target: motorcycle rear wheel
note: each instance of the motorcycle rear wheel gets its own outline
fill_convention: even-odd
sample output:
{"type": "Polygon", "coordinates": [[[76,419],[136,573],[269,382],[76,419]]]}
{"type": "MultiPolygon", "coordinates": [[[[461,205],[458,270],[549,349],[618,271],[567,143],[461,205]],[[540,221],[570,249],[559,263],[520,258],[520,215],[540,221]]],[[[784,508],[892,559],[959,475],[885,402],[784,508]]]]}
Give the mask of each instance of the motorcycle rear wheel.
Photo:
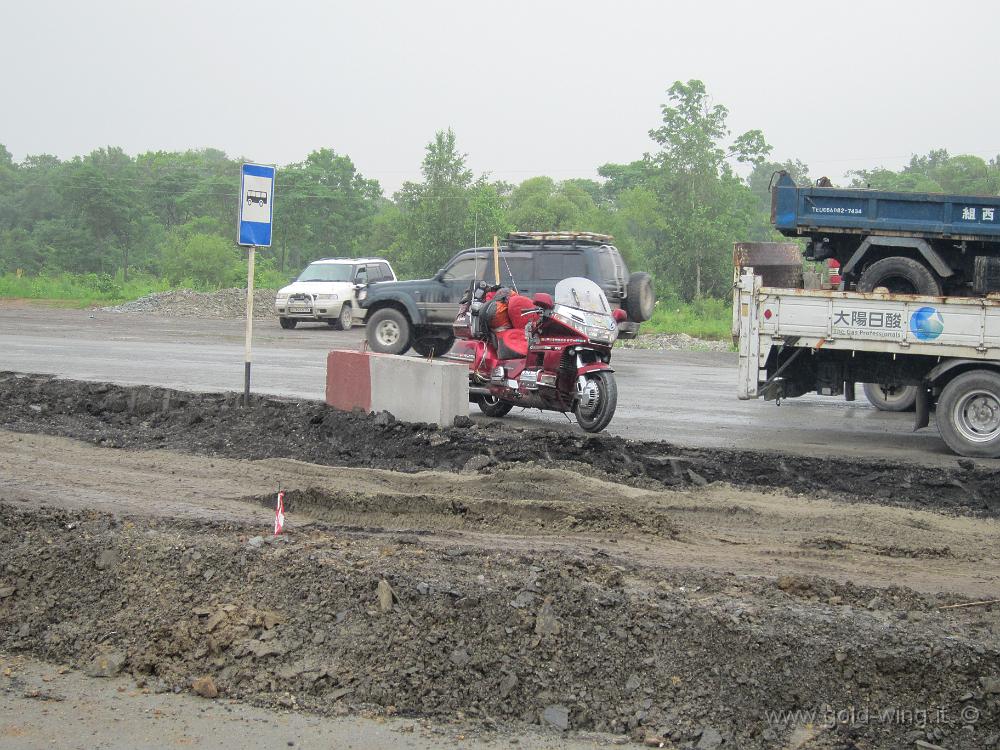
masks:
{"type": "Polygon", "coordinates": [[[499,418],[504,416],[512,410],[514,404],[502,400],[495,396],[481,396],[477,399],[477,403],[480,409],[485,415],[490,417],[499,418]]]}
{"type": "Polygon", "coordinates": [[[583,430],[592,433],[600,432],[607,427],[614,415],[617,404],[617,387],[615,378],[613,373],[604,371],[589,374],[587,378],[596,382],[598,393],[597,403],[591,409],[585,409],[578,403],[575,410],[578,423],[583,430]]]}

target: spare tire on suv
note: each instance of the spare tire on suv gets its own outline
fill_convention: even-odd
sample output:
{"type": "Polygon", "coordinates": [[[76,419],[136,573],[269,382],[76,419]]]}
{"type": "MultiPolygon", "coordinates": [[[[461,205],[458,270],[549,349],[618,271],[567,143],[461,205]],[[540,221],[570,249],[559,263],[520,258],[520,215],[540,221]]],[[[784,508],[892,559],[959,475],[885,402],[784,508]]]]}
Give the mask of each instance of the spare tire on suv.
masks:
{"type": "Polygon", "coordinates": [[[648,273],[640,272],[631,273],[627,288],[627,295],[624,302],[626,311],[630,320],[637,322],[644,322],[650,320],[653,314],[655,303],[655,294],[651,277],[648,273]]]}

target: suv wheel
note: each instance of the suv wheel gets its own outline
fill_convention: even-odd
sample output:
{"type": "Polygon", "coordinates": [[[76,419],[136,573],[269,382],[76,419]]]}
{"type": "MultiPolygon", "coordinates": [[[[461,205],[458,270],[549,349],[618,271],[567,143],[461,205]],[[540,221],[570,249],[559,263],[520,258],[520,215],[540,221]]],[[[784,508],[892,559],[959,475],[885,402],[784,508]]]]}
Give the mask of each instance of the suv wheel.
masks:
{"type": "Polygon", "coordinates": [[[366,329],[369,345],[372,350],[379,353],[396,354],[402,354],[410,348],[411,324],[403,313],[393,308],[382,308],[371,315],[367,323],[366,329]]]}
{"type": "Polygon", "coordinates": [[[444,354],[451,349],[455,340],[455,336],[451,334],[439,336],[429,336],[417,338],[413,343],[413,349],[416,354],[424,357],[431,356],[436,357],[444,354]]]}
{"type": "Polygon", "coordinates": [[[344,303],[337,319],[330,321],[330,325],[337,330],[350,330],[353,322],[352,309],[350,303],[344,303]]]}
{"type": "Polygon", "coordinates": [[[294,329],[297,323],[297,320],[284,317],[280,317],[279,322],[282,329],[294,329]]]}
{"type": "Polygon", "coordinates": [[[630,275],[627,290],[627,296],[625,300],[625,307],[629,320],[636,322],[646,322],[652,317],[656,300],[650,275],[643,272],[637,272],[630,275]]]}

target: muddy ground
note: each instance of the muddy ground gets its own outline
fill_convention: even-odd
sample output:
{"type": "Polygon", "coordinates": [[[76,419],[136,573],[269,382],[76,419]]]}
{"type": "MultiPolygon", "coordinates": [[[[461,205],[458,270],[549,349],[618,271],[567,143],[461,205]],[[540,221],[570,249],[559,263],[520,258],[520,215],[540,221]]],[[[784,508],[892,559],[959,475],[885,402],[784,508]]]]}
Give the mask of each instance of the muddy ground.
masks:
{"type": "Polygon", "coordinates": [[[200,395],[9,375],[0,378],[0,652],[21,653],[100,675],[126,675],[149,692],[203,692],[276,710],[327,714],[371,712],[468,723],[472,732],[507,743],[530,724],[549,732],[590,732],[687,748],[991,748],[1000,742],[1000,623],[995,599],[1000,586],[997,474],[966,462],[941,472],[908,465],[813,463],[787,456],[684,449],[676,446],[469,425],[444,430],[396,423],[384,415],[343,415],[315,403],[265,400],[243,410],[227,395],[200,395]],[[274,488],[288,488],[288,533],[270,537],[274,488]]]}
{"type": "Polygon", "coordinates": [[[287,457],[319,464],[384,468],[398,471],[483,469],[492,465],[536,461],[551,464],[576,461],[630,483],[672,487],[720,481],[738,486],[780,488],[812,495],[835,495],[849,501],[863,501],[997,517],[1000,513],[1000,469],[979,467],[972,459],[956,459],[952,469],[878,460],[798,456],[766,452],[687,448],[666,442],[630,441],[622,438],[538,429],[506,428],[500,420],[480,426],[460,417],[461,426],[441,430],[429,425],[397,422],[391,415],[336,412],[317,402],[254,397],[253,408],[243,409],[238,394],[199,394],[145,386],[130,387],[0,371],[0,425],[12,430],[64,435],[115,448],[162,448],[248,459],[287,457]]]}

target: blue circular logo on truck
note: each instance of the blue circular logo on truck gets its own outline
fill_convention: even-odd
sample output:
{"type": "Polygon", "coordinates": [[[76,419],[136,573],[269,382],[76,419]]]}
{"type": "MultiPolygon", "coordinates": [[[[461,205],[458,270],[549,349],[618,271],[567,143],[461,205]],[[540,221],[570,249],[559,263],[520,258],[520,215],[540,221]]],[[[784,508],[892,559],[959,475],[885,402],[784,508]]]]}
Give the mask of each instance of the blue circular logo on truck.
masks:
{"type": "Polygon", "coordinates": [[[944,321],[939,311],[932,307],[921,307],[914,312],[910,318],[910,330],[919,340],[932,340],[940,336],[944,329],[944,321]]]}

